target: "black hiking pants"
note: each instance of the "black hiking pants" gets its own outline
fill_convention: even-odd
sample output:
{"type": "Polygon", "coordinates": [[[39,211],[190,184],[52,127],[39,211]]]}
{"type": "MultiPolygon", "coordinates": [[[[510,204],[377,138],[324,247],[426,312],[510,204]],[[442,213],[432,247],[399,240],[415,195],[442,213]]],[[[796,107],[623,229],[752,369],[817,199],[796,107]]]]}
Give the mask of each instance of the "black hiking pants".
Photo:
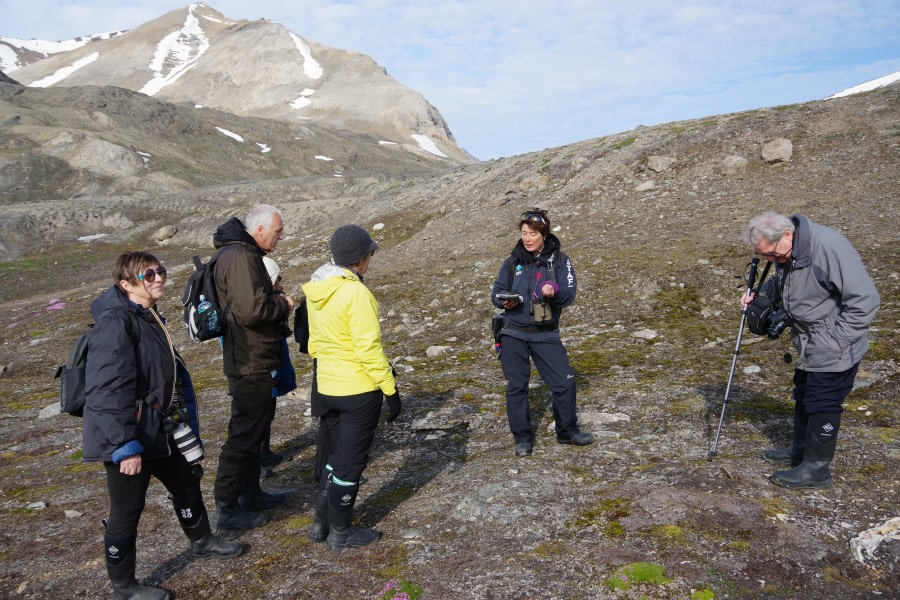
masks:
{"type": "Polygon", "coordinates": [[[544,383],[548,385],[552,395],[552,411],[556,426],[556,434],[560,437],[570,437],[579,431],[577,422],[574,371],[569,363],[566,351],[558,335],[538,341],[527,341],[508,335],[502,335],[500,357],[504,375],[507,379],[506,406],[510,429],[517,443],[534,441],[528,394],[532,359],[544,383]]]}
{"type": "Polygon", "coordinates": [[[229,378],[229,391],[232,398],[231,405],[231,416],[228,427],[228,437],[221,450],[214,490],[215,499],[221,501],[232,501],[245,492],[257,487],[260,474],[261,444],[274,416],[275,404],[272,397],[273,377],[270,373],[263,373],[234,378],[229,378]]]}

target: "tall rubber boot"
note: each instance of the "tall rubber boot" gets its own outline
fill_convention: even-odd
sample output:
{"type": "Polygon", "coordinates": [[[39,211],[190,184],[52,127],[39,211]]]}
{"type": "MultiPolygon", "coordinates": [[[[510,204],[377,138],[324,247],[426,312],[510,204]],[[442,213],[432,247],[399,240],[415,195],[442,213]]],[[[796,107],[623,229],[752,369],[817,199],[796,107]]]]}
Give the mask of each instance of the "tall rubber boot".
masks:
{"type": "Polygon", "coordinates": [[[265,467],[274,467],[286,460],[287,455],[275,452],[271,448],[271,421],[263,437],[260,454],[261,458],[261,465],[265,467]]]}
{"type": "Polygon", "coordinates": [[[267,492],[262,490],[258,479],[252,481],[249,489],[239,496],[238,503],[241,508],[252,511],[256,511],[271,508],[276,508],[282,506],[297,491],[294,489],[290,489],[274,492],[267,492]]]}
{"type": "Polygon", "coordinates": [[[308,530],[308,539],[317,543],[325,542],[329,534],[328,514],[329,496],[331,485],[331,479],[330,474],[325,478],[323,485],[318,493],[316,498],[314,519],[308,530]]]}
{"type": "Polygon", "coordinates": [[[763,459],[772,464],[797,466],[802,463],[804,456],[806,436],[809,417],[806,414],[802,402],[795,402],[794,410],[793,433],[793,439],[791,445],[784,448],[767,450],[762,454],[763,459]]]}
{"type": "Polygon", "coordinates": [[[105,533],[104,538],[106,558],[106,566],[113,592],[113,600],[168,600],[172,597],[167,590],[161,588],[143,585],[137,582],[135,578],[136,559],[135,544],[135,536],[111,536],[105,533]]]}
{"type": "Polygon", "coordinates": [[[268,522],[269,518],[266,514],[252,511],[241,507],[236,498],[229,500],[223,500],[215,499],[216,509],[214,519],[217,527],[228,527],[238,529],[249,529],[263,526],[268,522]]]}
{"type": "Polygon", "coordinates": [[[215,558],[231,559],[241,555],[245,549],[243,545],[236,541],[228,541],[220,539],[212,534],[206,509],[202,502],[195,505],[183,505],[173,500],[173,506],[180,525],[187,536],[191,541],[191,553],[193,557],[202,559],[215,558]]]}
{"type": "Polygon", "coordinates": [[[833,484],[829,470],[829,466],[833,459],[835,452],[841,418],[841,413],[816,413],[809,416],[807,431],[805,455],[802,463],[793,469],[776,472],[770,477],[774,484],[789,488],[801,488],[824,489],[831,488],[833,484]]]}
{"type": "Polygon", "coordinates": [[[327,510],[327,522],[329,529],[327,544],[330,550],[340,550],[368,545],[381,538],[381,532],[374,529],[353,527],[352,523],[353,509],[359,487],[358,482],[345,482],[333,476],[329,494],[329,500],[327,510]]]}

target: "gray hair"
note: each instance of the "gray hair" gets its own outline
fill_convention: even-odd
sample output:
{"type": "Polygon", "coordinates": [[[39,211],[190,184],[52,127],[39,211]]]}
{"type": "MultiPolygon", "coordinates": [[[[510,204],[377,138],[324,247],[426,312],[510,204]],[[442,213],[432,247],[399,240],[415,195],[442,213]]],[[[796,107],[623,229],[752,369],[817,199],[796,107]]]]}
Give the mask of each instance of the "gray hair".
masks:
{"type": "Polygon", "coordinates": [[[783,215],[773,212],[766,212],[750,220],[742,236],[743,241],[754,247],[763,239],[773,243],[777,243],[785,233],[795,231],[795,226],[791,219],[783,215]]]}
{"type": "Polygon", "coordinates": [[[276,214],[283,219],[283,216],[280,210],[273,206],[268,204],[259,204],[250,210],[244,222],[245,228],[248,232],[252,233],[258,226],[262,225],[268,227],[276,214]]]}

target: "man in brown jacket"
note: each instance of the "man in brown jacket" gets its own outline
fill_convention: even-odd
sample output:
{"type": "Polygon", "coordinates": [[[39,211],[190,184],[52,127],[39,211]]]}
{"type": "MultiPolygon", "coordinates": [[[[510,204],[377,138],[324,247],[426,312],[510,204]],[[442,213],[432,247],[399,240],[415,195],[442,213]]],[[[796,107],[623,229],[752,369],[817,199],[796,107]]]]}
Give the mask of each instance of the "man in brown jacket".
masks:
{"type": "Polygon", "coordinates": [[[284,238],[282,213],[274,206],[262,204],[252,209],[243,223],[235,217],[218,227],[214,237],[214,244],[218,251],[215,257],[214,276],[220,305],[226,311],[228,325],[223,340],[223,371],[227,378],[232,402],[227,441],[222,447],[215,484],[216,524],[221,527],[248,528],[263,526],[269,519],[258,510],[283,504],[291,493],[266,493],[260,487],[260,447],[273,410],[272,391],[281,361],[281,334],[277,325],[292,313],[294,304],[290,296],[275,291],[262,260],[284,238]]]}

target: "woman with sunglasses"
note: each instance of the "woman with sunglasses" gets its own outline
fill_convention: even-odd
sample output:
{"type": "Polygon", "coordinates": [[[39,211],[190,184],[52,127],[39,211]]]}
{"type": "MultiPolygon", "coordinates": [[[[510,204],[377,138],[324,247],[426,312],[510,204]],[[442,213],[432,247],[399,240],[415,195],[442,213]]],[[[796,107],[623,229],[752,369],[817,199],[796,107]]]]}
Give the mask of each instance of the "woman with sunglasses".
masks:
{"type": "Polygon", "coordinates": [[[548,385],[552,394],[552,408],[558,443],[582,446],[594,443],[593,435],[580,431],[577,420],[574,372],[570,364],[559,333],[559,322],[563,308],[573,303],[576,295],[577,282],[569,257],[561,251],[561,241],[550,232],[550,218],[545,210],[535,209],[521,214],[518,223],[520,239],[502,265],[492,290],[492,304],[504,311],[504,325],[500,333],[500,359],[507,382],[506,399],[508,421],[515,441],[515,456],[532,455],[534,439],[528,396],[532,359],[544,383],[548,385]]]}
{"type": "Polygon", "coordinates": [[[139,584],[135,578],[137,530],[151,475],[161,481],[169,493],[180,525],[191,541],[192,556],[199,558],[234,558],[244,551],[238,542],[221,540],[212,535],[199,481],[203,471],[198,462],[192,467],[179,450],[168,430],[173,429],[173,414],[187,421],[196,436],[199,430],[194,392],[189,373],[174,346],[156,306],[163,296],[167,271],[152,254],[136,251],[120,255],[113,270],[114,284],[91,304],[95,324],[89,335],[85,377],[85,407],[83,417],[83,453],[85,462],[104,462],[110,499],[109,518],[104,520],[106,565],[115,598],[170,599],[168,590],[139,584]]]}

